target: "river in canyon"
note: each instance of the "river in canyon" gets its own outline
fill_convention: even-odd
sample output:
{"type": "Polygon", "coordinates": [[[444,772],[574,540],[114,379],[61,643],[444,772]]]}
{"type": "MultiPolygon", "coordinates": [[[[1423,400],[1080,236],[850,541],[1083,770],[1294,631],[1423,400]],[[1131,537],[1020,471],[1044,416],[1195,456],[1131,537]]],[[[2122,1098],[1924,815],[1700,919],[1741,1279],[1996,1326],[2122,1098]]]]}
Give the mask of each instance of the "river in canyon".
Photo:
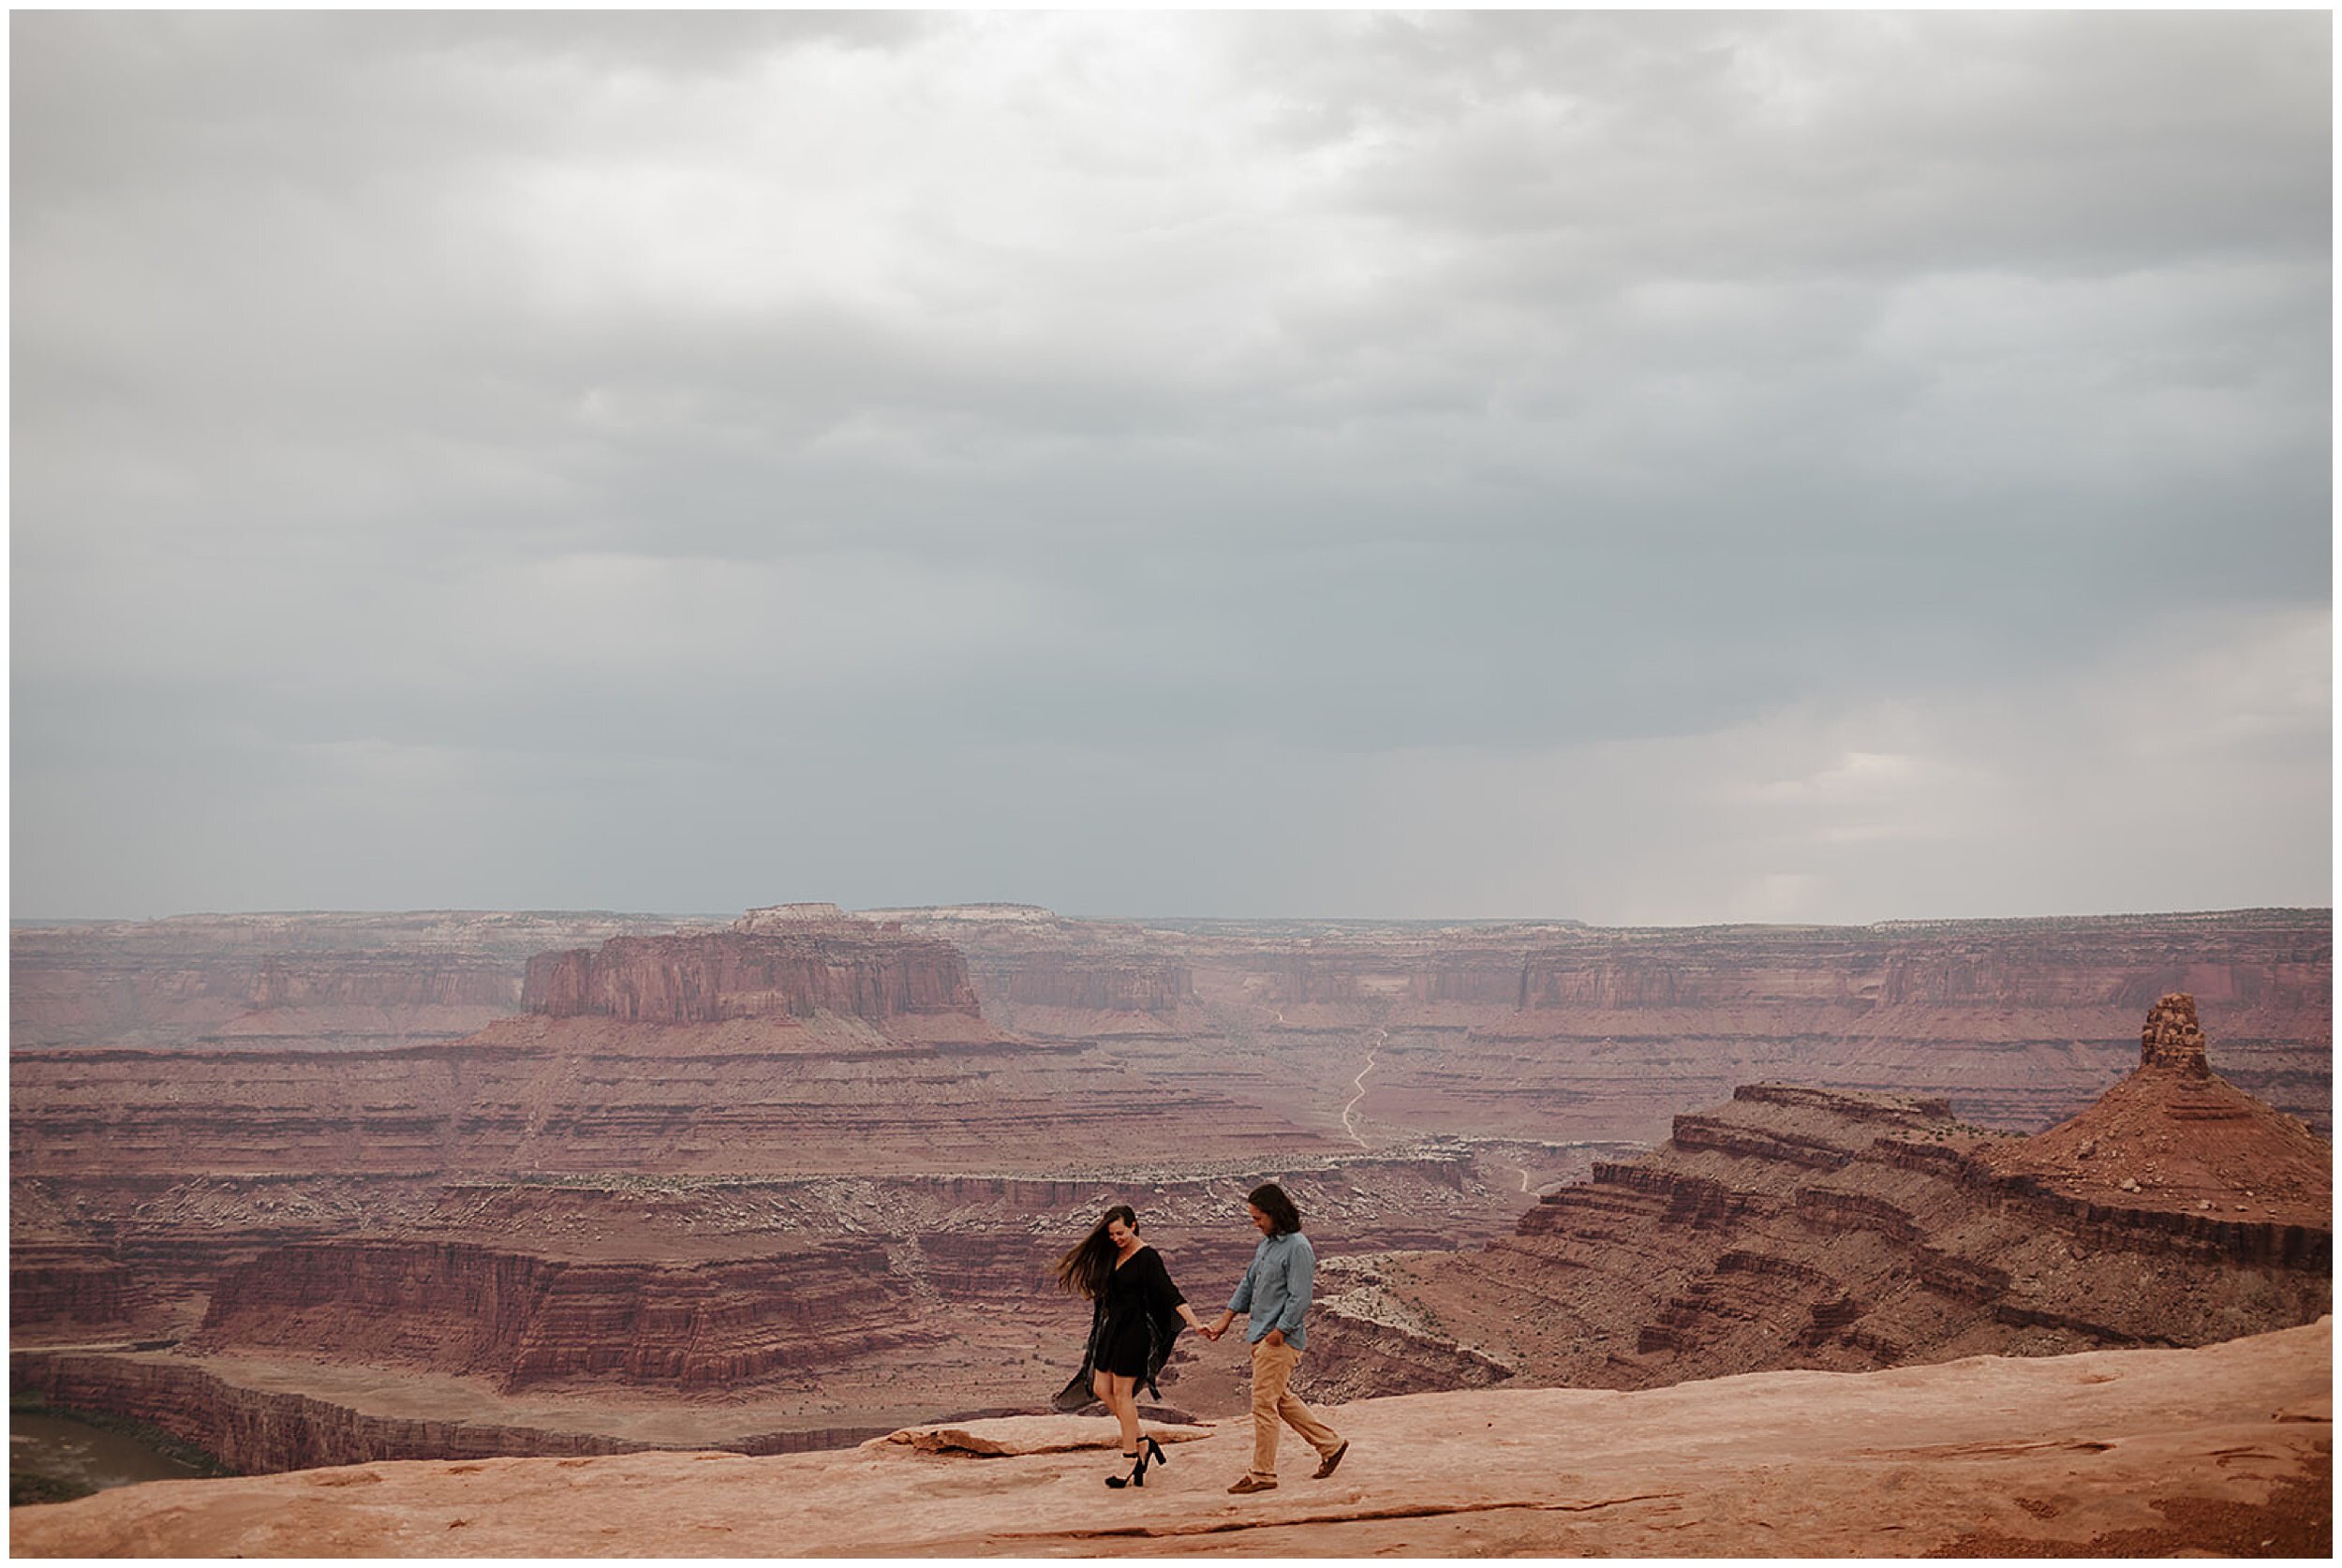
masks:
{"type": "Polygon", "coordinates": [[[56,1413],[11,1410],[9,1419],[11,1473],[30,1473],[75,1491],[106,1489],[151,1480],[200,1478],[213,1472],[167,1453],[133,1436],[56,1413]]]}

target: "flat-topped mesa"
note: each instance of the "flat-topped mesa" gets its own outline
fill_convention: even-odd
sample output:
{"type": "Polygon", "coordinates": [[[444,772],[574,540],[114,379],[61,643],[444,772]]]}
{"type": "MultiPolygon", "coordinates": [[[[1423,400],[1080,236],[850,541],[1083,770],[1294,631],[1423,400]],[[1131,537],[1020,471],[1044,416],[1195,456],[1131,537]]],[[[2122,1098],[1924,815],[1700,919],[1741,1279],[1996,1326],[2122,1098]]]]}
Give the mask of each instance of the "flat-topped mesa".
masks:
{"type": "Polygon", "coordinates": [[[908,1014],[955,1013],[982,1016],[962,954],[947,941],[858,926],[836,927],[809,925],[787,935],[721,932],[704,935],[613,939],[601,947],[541,954],[528,961],[522,999],[526,1011],[555,1017],[595,1015],[639,1023],[687,1024],[761,1016],[806,1016],[824,1013],[875,1021],[908,1014]]]}
{"type": "Polygon", "coordinates": [[[974,904],[867,909],[856,911],[853,918],[867,922],[889,922],[913,925],[928,924],[991,925],[1040,926],[1061,925],[1060,917],[1045,907],[1021,904],[990,902],[974,904]]]}
{"type": "Polygon", "coordinates": [[[2210,1074],[2204,1034],[2199,1026],[2195,999],[2187,993],[2172,993],[2163,996],[2151,1010],[2142,1031],[2141,1068],[2174,1070],[2191,1077],[2204,1077],[2210,1074]]]}
{"type": "Polygon", "coordinates": [[[854,918],[838,905],[828,902],[796,902],[751,909],[732,925],[732,931],[747,934],[787,934],[801,931],[810,926],[844,925],[854,918]]]}

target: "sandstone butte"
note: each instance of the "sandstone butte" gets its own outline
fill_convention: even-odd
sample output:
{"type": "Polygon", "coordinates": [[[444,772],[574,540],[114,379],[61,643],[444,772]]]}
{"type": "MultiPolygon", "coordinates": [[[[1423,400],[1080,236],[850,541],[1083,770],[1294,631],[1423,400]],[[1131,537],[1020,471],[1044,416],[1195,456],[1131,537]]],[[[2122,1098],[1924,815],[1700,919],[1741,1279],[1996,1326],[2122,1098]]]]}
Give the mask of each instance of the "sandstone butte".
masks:
{"type": "Polygon", "coordinates": [[[149,1483],[71,1502],[11,1510],[10,1549],[22,1556],[1949,1556],[2331,1555],[2332,1319],[2187,1351],[2098,1352],[2039,1359],[1983,1357],[1862,1374],[1770,1371],[1641,1391],[1502,1389],[1356,1400],[1328,1412],[1354,1446],[1336,1476],[1316,1482],[1288,1445],[1277,1491],[1235,1499],[1223,1490],[1249,1457],[1249,1422],[1178,1427],[1143,1491],[1103,1488],[1114,1439],[1104,1419],[1037,1416],[911,1429],[842,1452],[761,1458],[724,1453],[376,1463],[242,1479],[149,1483]]]}

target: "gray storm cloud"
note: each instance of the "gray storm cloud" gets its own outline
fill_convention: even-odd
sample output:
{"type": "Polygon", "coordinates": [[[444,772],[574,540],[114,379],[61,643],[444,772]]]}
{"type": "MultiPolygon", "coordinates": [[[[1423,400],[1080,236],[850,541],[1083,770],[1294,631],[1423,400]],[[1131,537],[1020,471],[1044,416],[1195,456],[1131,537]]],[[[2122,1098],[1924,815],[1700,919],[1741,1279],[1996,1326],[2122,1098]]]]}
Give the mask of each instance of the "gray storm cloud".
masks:
{"type": "Polygon", "coordinates": [[[870,904],[1011,896],[1091,912],[1572,915],[1593,920],[1845,919],[2331,900],[2331,21],[2320,14],[346,16],[90,13],[13,18],[13,898],[18,914],[150,914],[194,908],[571,905],[715,910],[796,896],[870,904]]]}

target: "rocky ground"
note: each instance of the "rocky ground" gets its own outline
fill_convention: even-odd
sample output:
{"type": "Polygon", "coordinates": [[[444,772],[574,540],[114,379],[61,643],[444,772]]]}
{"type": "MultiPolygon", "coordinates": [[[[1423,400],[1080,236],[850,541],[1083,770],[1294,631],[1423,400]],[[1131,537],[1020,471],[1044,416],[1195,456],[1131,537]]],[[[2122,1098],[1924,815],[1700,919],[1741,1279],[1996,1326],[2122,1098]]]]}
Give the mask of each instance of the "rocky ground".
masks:
{"type": "Polygon", "coordinates": [[[1112,1430],[1104,1420],[1047,1416],[925,1428],[837,1453],[752,1458],[730,1453],[383,1463],[225,1481],[150,1483],[72,1502],[11,1510],[10,1546],[18,1556],[1482,1556],[2331,1555],[2331,1319],[2191,1351],[2100,1352],[2038,1360],[1983,1358],[1865,1374],[1768,1372],[1647,1391],[1499,1390],[1359,1400],[1325,1413],[1354,1445],[1336,1475],[1321,1482],[1288,1437],[1276,1491],[1238,1499],[1223,1489],[1245,1466],[1252,1436],[1242,1419],[1175,1430],[1144,1490],[1107,1491],[1112,1430]]]}

